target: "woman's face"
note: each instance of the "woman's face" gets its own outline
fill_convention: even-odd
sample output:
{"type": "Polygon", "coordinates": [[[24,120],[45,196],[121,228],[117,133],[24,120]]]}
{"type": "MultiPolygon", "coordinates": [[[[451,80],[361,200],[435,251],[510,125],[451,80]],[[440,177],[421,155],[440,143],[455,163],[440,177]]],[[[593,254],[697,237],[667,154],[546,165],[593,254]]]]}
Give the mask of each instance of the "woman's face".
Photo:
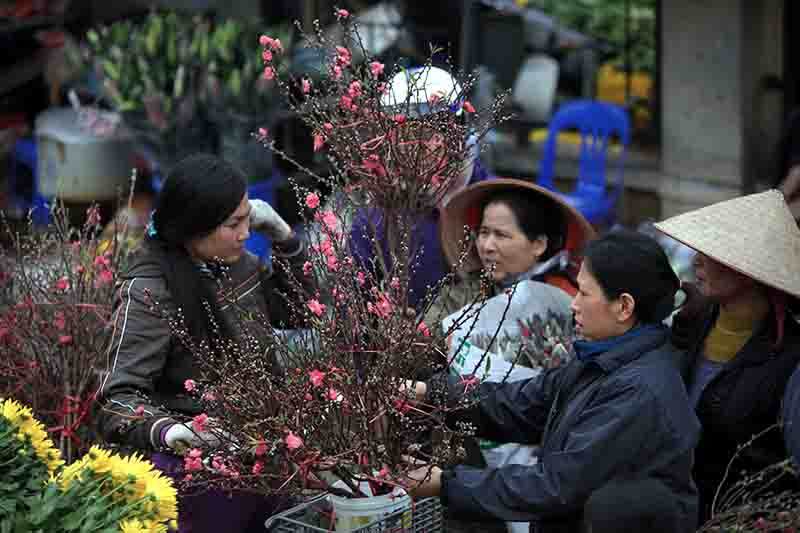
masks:
{"type": "Polygon", "coordinates": [[[749,290],[755,285],[755,281],[748,277],[698,252],[693,259],[694,271],[698,288],[704,296],[719,303],[727,303],[749,290]]]}
{"type": "Polygon", "coordinates": [[[624,308],[623,299],[626,295],[614,300],[608,300],[601,286],[584,261],[581,266],[577,279],[579,289],[574,298],[571,305],[575,321],[576,333],[584,339],[594,341],[618,336],[626,332],[630,328],[631,316],[624,308]]]}
{"type": "Polygon", "coordinates": [[[499,202],[492,202],[485,207],[478,232],[477,243],[477,251],[484,268],[488,271],[493,269],[493,277],[496,282],[502,281],[509,276],[525,272],[532,268],[547,248],[547,238],[543,236],[531,241],[523,232],[513,212],[506,204],[499,202]]]}
{"type": "Polygon", "coordinates": [[[233,263],[241,257],[244,251],[244,243],[249,237],[249,223],[250,207],[247,194],[245,194],[236,210],[220,225],[211,233],[205,236],[192,239],[187,245],[187,249],[192,257],[199,260],[206,261],[218,258],[227,263],[233,263]]]}

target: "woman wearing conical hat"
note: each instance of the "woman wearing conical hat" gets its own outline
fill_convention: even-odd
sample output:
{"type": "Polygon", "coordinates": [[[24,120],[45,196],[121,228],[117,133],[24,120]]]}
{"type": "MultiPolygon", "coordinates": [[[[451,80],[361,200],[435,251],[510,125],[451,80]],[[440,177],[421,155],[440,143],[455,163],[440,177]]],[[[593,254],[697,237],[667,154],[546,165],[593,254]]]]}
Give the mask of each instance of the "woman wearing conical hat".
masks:
{"type": "Polygon", "coordinates": [[[737,198],[671,218],[655,225],[657,229],[695,250],[697,254],[693,262],[697,286],[686,286],[689,301],[673,322],[673,342],[688,353],[687,382],[689,395],[703,428],[696,454],[693,475],[700,491],[702,520],[710,516],[715,495],[721,484],[720,493],[737,481],[744,471],[754,472],[787,457],[780,429],[765,430],[778,423],[781,404],[787,381],[800,360],[800,328],[786,309],[788,302],[800,294],[800,232],[780,192],[772,190],[737,198]],[[761,436],[736,455],[737,448],[763,432],[761,436]]]}

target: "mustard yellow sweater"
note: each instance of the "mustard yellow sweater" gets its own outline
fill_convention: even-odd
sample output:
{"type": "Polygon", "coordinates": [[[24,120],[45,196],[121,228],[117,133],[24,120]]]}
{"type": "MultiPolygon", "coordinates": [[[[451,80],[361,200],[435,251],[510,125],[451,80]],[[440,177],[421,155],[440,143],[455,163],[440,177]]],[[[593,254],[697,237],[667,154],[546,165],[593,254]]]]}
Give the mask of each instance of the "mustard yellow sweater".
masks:
{"type": "Polygon", "coordinates": [[[704,355],[709,360],[722,363],[730,361],[737,354],[752,335],[756,326],[769,314],[769,302],[767,297],[755,299],[751,305],[732,310],[721,307],[716,321],[704,342],[704,355]]]}

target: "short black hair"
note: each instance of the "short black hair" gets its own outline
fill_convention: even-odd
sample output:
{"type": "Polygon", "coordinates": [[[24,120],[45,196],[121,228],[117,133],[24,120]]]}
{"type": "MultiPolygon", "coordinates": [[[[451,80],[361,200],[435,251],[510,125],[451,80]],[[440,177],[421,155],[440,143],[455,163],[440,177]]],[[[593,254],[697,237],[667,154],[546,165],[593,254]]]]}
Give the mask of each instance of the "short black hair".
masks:
{"type": "Polygon", "coordinates": [[[635,300],[635,315],[641,323],[659,323],[670,315],[674,308],[674,295],[680,287],[680,281],[670,264],[665,252],[653,238],[644,234],[628,230],[615,230],[589,243],[584,250],[584,264],[600,285],[606,297],[611,301],[624,293],[630,294],[635,300]]]}

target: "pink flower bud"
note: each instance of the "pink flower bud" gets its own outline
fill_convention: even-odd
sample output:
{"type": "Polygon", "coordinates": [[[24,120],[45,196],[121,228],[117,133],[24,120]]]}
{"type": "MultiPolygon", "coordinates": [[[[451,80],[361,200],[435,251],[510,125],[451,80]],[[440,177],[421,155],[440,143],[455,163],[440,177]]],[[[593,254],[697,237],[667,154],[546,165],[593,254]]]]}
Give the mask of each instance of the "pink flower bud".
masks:
{"type": "Polygon", "coordinates": [[[275,77],[275,71],[273,67],[269,66],[266,66],[263,72],[263,79],[268,80],[273,80],[275,77]]]}
{"type": "Polygon", "coordinates": [[[302,81],[302,92],[305,94],[309,94],[311,89],[311,81],[309,80],[304,78],[302,81]]]}
{"type": "Polygon", "coordinates": [[[324,145],[324,138],[319,134],[314,134],[313,137],[313,151],[316,152],[320,150],[321,150],[324,145]]]}
{"type": "Polygon", "coordinates": [[[59,344],[63,346],[70,345],[73,341],[73,337],[69,335],[61,335],[58,340],[59,344]]]}
{"type": "Polygon", "coordinates": [[[196,386],[196,382],[192,379],[188,379],[184,381],[184,387],[187,392],[191,392],[195,390],[196,386]]]}
{"type": "Polygon", "coordinates": [[[345,19],[349,17],[350,15],[349,11],[345,9],[336,9],[335,16],[336,14],[337,19],[345,19]]]}

